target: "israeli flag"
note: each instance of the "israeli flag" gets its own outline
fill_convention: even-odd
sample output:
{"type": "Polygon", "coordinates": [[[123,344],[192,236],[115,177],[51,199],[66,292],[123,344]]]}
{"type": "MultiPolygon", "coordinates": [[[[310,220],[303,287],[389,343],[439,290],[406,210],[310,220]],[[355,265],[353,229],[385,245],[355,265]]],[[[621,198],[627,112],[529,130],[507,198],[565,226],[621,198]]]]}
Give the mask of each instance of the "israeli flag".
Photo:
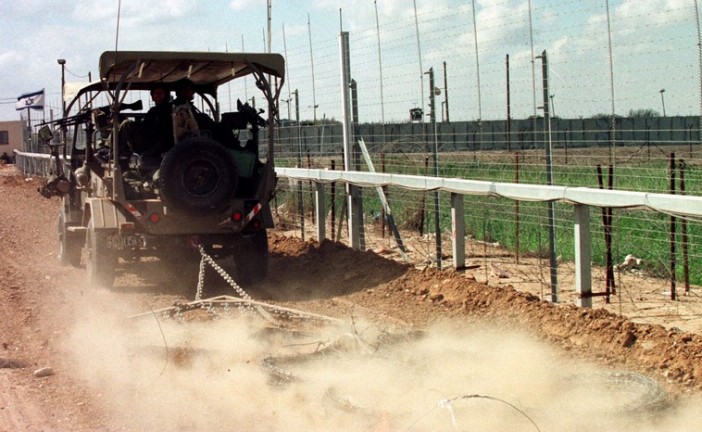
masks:
{"type": "Polygon", "coordinates": [[[36,109],[43,109],[45,96],[44,89],[43,90],[31,93],[27,93],[22,95],[18,97],[18,101],[16,104],[16,110],[21,110],[29,108],[36,109]]]}

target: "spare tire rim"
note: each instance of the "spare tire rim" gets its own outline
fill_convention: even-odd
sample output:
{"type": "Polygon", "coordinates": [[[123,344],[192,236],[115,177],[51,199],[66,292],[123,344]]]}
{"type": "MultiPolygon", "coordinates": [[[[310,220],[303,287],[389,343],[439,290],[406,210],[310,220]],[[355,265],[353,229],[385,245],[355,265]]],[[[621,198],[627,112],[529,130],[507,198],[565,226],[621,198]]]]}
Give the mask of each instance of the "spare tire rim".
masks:
{"type": "Polygon", "coordinates": [[[209,195],[216,191],[220,180],[220,174],[215,164],[207,160],[197,160],[188,164],[185,168],[182,175],[184,189],[190,194],[195,196],[202,197],[209,195]]]}

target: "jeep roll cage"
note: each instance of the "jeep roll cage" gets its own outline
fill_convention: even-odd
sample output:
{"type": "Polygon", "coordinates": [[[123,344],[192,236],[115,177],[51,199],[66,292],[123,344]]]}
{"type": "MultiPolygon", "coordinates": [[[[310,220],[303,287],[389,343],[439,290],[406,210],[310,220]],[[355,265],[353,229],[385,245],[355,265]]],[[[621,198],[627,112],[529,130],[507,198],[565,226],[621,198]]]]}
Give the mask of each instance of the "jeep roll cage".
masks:
{"type": "Polygon", "coordinates": [[[89,101],[98,93],[106,92],[113,105],[113,115],[118,116],[122,97],[130,90],[150,90],[154,83],[164,83],[171,86],[183,79],[189,79],[193,84],[195,92],[201,95],[211,108],[216,120],[219,120],[219,109],[217,101],[217,87],[252,74],[257,86],[263,93],[268,103],[268,160],[273,162],[273,138],[272,128],[277,115],[277,103],[283,86],[285,75],[285,60],[280,54],[266,53],[223,53],[199,52],[126,51],[106,51],[99,58],[99,73],[100,81],[81,85],[67,84],[64,89],[64,98],[67,104],[66,113],[86,94],[89,101]],[[271,84],[271,77],[275,78],[275,82],[271,84]],[[205,95],[211,97],[214,102],[209,99],[205,95]]]}

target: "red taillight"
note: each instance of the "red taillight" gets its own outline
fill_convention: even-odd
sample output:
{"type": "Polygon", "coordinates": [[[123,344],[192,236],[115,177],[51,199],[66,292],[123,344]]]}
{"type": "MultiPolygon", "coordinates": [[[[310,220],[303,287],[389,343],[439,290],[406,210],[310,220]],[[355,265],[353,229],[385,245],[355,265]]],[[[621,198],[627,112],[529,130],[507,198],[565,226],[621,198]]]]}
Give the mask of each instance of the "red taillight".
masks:
{"type": "Polygon", "coordinates": [[[186,243],[187,247],[193,250],[197,250],[198,249],[199,241],[199,236],[195,235],[191,235],[186,238],[186,243]]]}
{"type": "Polygon", "coordinates": [[[243,215],[242,213],[237,211],[232,214],[231,219],[236,222],[242,221],[243,215]]]}
{"type": "Polygon", "coordinates": [[[149,221],[153,223],[157,223],[160,222],[160,215],[156,213],[153,213],[149,215],[149,221]]]}

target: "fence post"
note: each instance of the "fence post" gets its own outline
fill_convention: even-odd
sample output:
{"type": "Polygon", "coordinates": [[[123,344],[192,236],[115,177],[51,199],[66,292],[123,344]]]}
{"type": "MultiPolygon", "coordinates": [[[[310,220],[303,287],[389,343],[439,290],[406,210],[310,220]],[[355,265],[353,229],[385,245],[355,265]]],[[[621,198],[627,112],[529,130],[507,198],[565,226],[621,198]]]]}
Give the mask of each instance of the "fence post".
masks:
{"type": "Polygon", "coordinates": [[[454,268],[457,270],[461,270],[465,268],[465,226],[464,203],[464,196],[456,193],[451,193],[450,197],[451,201],[452,235],[452,251],[454,263],[454,268]]]}
{"type": "MultiPolygon", "coordinates": [[[[430,68],[426,74],[428,74],[430,78],[430,115],[433,134],[434,148],[433,154],[434,158],[434,173],[437,178],[439,177],[438,144],[437,128],[436,123],[435,100],[435,96],[434,87],[435,89],[433,68],[430,68]]],[[[440,193],[437,189],[434,193],[434,215],[436,242],[436,264],[438,269],[442,269],[442,251],[440,219],[440,193]]]]}
{"type": "Polygon", "coordinates": [[[574,207],[574,229],[575,251],[575,290],[578,295],[578,305],[581,307],[592,307],[591,255],[590,220],[590,210],[589,206],[576,204],[574,207]]]}
{"type": "MultiPolygon", "coordinates": [[[[336,215],[336,182],[331,182],[331,217],[330,215],[331,222],[331,232],[332,240],[338,240],[334,235],[335,231],[336,215]]],[[[336,168],[335,160],[331,159],[331,169],[333,172],[336,168]]]]}
{"type": "MultiPolygon", "coordinates": [[[[689,294],[690,290],[689,265],[689,245],[688,241],[687,218],[681,218],[682,243],[683,257],[683,274],[685,286],[685,294],[689,294]]],[[[681,195],[685,195],[685,163],[683,159],[679,159],[679,189],[681,195]]]]}
{"type": "MultiPolygon", "coordinates": [[[[551,122],[549,108],[549,74],[547,53],[545,49],[539,57],[542,61],[543,104],[542,108],[544,113],[545,151],[546,149],[546,171],[547,183],[549,186],[553,185],[552,148],[551,122]]],[[[553,202],[549,201],[547,203],[549,243],[550,277],[551,287],[551,299],[553,303],[558,303],[558,278],[556,248],[555,215],[553,202]]]]}
{"type": "MultiPolygon", "coordinates": [[[[349,98],[350,82],[349,32],[341,32],[340,37],[341,79],[342,113],[343,144],[344,150],[344,170],[349,171],[353,170],[353,158],[351,144],[352,129],[351,110],[351,106],[349,98]]],[[[362,218],[361,209],[360,188],[354,185],[348,184],[346,194],[348,216],[349,242],[352,249],[357,250],[362,248],[361,238],[362,218]]]]}
{"type": "MultiPolygon", "coordinates": [[[[676,287],[676,217],[671,214],[669,221],[670,265],[670,300],[677,300],[676,287]]],[[[669,171],[670,193],[673,196],[676,192],[676,177],[675,154],[671,152],[669,162],[669,171]]]]}
{"type": "Polygon", "coordinates": [[[315,182],[315,216],[317,232],[317,237],[319,243],[326,239],[326,204],[324,186],[323,182],[315,182]]]}

